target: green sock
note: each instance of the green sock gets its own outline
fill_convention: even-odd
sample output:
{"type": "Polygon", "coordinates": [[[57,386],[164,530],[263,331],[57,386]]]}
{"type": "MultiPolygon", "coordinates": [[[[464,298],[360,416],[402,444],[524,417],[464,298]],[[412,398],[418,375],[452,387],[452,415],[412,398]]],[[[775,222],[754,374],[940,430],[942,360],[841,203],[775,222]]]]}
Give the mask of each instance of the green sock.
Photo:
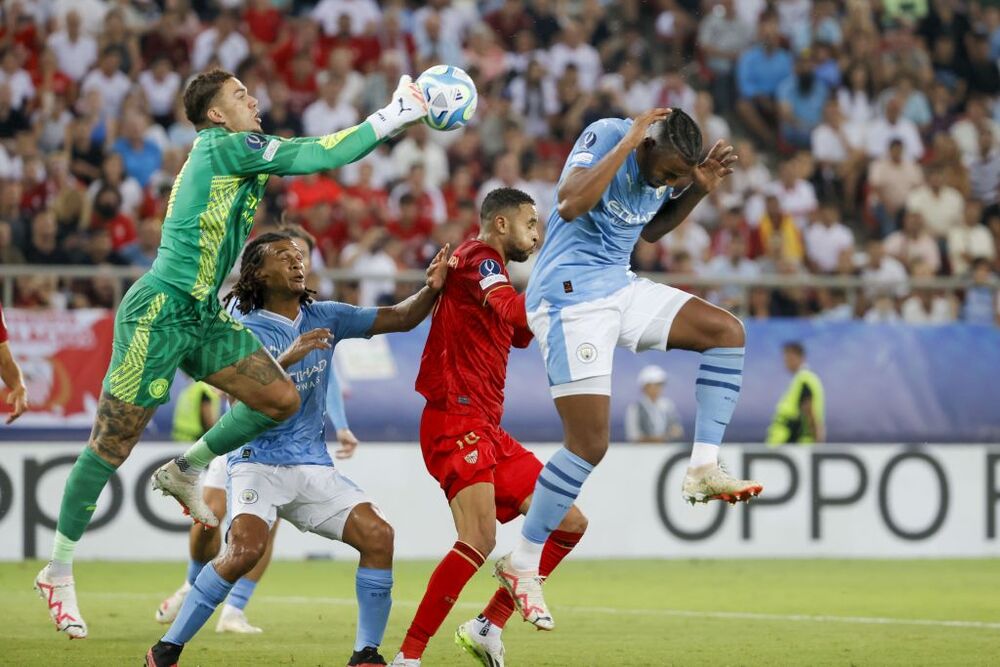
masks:
{"type": "Polygon", "coordinates": [[[57,532],[53,547],[53,560],[66,563],[72,561],[77,541],[81,538],[94,513],[99,495],[116,469],[113,465],[103,459],[87,446],[79,456],[71,470],[64,489],[57,527],[57,532]]]}
{"type": "Polygon", "coordinates": [[[252,409],[240,402],[220,418],[218,422],[184,453],[183,458],[195,469],[205,469],[214,457],[232,451],[252,440],[265,431],[277,426],[280,422],[273,419],[262,413],[252,409]]]}

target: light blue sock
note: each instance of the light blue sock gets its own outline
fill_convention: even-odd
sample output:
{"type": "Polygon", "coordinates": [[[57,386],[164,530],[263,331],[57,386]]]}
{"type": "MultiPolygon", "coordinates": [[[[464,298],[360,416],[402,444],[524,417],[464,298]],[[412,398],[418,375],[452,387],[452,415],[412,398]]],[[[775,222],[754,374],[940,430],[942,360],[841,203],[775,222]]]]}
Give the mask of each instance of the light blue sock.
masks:
{"type": "Polygon", "coordinates": [[[713,348],[703,352],[696,382],[695,392],[697,406],[694,442],[715,445],[721,445],[725,430],[732,417],[741,389],[745,347],[737,348],[713,348]]]}
{"type": "Polygon", "coordinates": [[[205,623],[217,607],[226,597],[234,585],[220,577],[211,562],[202,569],[171,627],[163,637],[162,641],[183,646],[192,638],[205,623]]]}
{"type": "Polygon", "coordinates": [[[187,574],[187,582],[193,586],[198,576],[206,564],[205,562],[197,561],[193,559],[189,559],[187,574]]]}
{"type": "Polygon", "coordinates": [[[252,581],[245,577],[243,577],[236,582],[226,600],[227,604],[232,606],[241,610],[245,608],[257,585],[257,582],[252,581]]]}
{"type": "Polygon", "coordinates": [[[538,545],[544,544],[552,531],[558,527],[578,496],[582,486],[593,469],[593,466],[564,447],[556,452],[544,467],[537,479],[529,510],[524,522],[521,534],[528,541],[538,545]]]}
{"type": "Polygon", "coordinates": [[[376,569],[359,567],[356,576],[356,593],[358,604],[358,616],[356,640],[354,650],[359,651],[368,646],[379,647],[382,641],[392,605],[391,592],[393,582],[392,569],[376,569]]]}

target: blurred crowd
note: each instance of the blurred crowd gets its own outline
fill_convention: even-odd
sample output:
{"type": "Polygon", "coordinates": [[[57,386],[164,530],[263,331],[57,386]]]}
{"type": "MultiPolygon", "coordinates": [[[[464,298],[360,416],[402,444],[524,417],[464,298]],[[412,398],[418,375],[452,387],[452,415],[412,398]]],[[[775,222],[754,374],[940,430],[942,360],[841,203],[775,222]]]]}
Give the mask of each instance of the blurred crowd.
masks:
{"type": "MultiPolygon", "coordinates": [[[[702,202],[688,221],[657,244],[639,243],[632,260],[635,270],[746,278],[814,274],[864,277],[865,290],[725,287],[699,291],[712,301],[754,317],[795,316],[937,323],[959,320],[994,322],[998,315],[997,274],[1000,264],[1000,8],[985,0],[436,0],[426,2],[341,0],[4,0],[0,22],[0,264],[150,265],[155,257],[166,199],[196,132],[184,116],[179,95],[191,74],[216,65],[235,72],[260,101],[265,132],[282,136],[323,135],[354,124],[385,103],[400,75],[441,63],[463,66],[478,84],[480,107],[470,128],[444,134],[418,125],[355,165],[327,174],[270,180],[257,229],[298,222],[315,237],[314,268],[352,268],[384,277],[318,285],[323,295],[368,304],[398,297],[394,273],[424,266],[438,247],[475,235],[479,201],[499,184],[518,187],[534,195],[543,221],[549,217],[563,160],[584,126],[604,116],[631,116],[657,105],[684,109],[700,123],[707,147],[719,139],[735,143],[740,163],[725,187],[702,202]],[[967,276],[967,288],[947,292],[906,286],[906,277],[967,276]]],[[[17,280],[13,305],[23,307],[113,306],[116,292],[111,278],[70,280],[28,275],[17,280]]],[[[516,279],[524,280],[531,266],[512,267],[516,279]]]]}

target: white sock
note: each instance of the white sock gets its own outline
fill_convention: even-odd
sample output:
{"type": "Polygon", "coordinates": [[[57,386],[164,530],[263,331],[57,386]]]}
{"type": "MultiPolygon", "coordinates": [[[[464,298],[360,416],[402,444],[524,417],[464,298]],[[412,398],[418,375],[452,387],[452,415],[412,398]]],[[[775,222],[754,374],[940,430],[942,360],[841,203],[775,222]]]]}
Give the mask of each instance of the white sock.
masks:
{"type": "Polygon", "coordinates": [[[225,603],[222,611],[222,615],[243,614],[242,610],[228,603],[225,603]]]}
{"type": "Polygon", "coordinates": [[[720,447],[717,445],[695,442],[693,446],[690,462],[690,467],[697,467],[709,464],[718,464],[718,456],[720,447]]]}
{"type": "Polygon", "coordinates": [[[72,562],[68,562],[52,560],[49,565],[49,574],[55,578],[64,578],[73,577],[72,562]]]}
{"type": "Polygon", "coordinates": [[[184,584],[180,587],[180,591],[185,593],[189,592],[192,588],[192,585],[185,579],[184,584]]]}
{"type": "Polygon", "coordinates": [[[538,572],[540,560],[544,544],[536,544],[520,535],[518,544],[511,554],[511,563],[515,570],[523,572],[538,572]]]}

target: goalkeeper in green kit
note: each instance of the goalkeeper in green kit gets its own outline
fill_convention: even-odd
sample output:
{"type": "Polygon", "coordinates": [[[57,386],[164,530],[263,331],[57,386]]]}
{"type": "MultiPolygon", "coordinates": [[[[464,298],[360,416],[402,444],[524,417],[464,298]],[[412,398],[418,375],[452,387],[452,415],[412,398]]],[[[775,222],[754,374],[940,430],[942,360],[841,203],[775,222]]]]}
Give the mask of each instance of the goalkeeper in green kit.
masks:
{"type": "Polygon", "coordinates": [[[153,487],[176,498],[193,520],[214,527],[219,522],[202,500],[200,477],[212,459],[232,451],[297,413],[300,401],[294,383],[252,334],[220,307],[217,291],[237,260],[252,227],[256,208],[270,175],[293,175],[327,171],[361,159],[381,142],[426,117],[427,107],[420,89],[404,75],[389,104],[358,125],[327,136],[286,140],[262,134],[257,101],[234,75],[219,69],[197,75],[184,91],[185,112],[199,133],[169,195],[160,248],[152,268],[130,288],[116,312],[112,361],[106,375],[90,440],[71,470],[64,489],[51,560],[36,577],[35,589],[46,603],[58,630],[73,638],[86,638],[88,630],[77,605],[72,569],[73,553],[95,510],[98,497],[114,471],[125,461],[158,406],[169,400],[169,389],[178,368],[236,398],[235,406],[181,456],[160,467],[153,475],[153,487]]]}

